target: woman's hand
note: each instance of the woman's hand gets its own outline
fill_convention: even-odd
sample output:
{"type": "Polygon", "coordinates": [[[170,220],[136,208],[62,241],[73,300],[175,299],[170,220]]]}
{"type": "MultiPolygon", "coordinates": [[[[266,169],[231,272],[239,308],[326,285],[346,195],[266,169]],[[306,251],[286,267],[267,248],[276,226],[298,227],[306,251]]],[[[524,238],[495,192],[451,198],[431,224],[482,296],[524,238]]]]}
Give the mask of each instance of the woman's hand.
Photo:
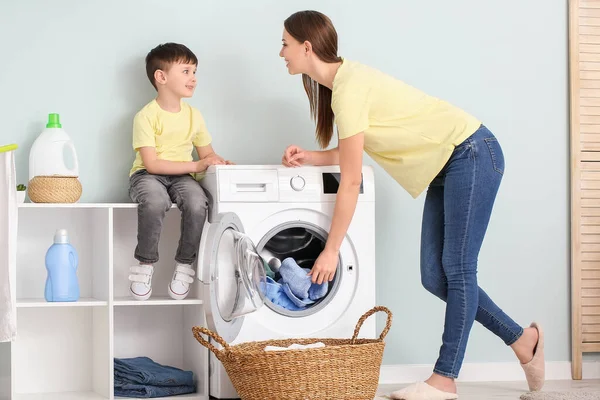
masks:
{"type": "Polygon", "coordinates": [[[337,251],[333,251],[326,249],[324,249],[319,256],[315,262],[311,270],[308,275],[312,277],[311,279],[313,283],[321,284],[327,281],[332,281],[335,275],[338,263],[339,255],[337,251]]]}
{"type": "Polygon", "coordinates": [[[297,167],[302,165],[311,164],[312,160],[312,152],[305,150],[298,146],[294,145],[290,145],[285,149],[282,159],[282,164],[287,167],[297,167]]]}

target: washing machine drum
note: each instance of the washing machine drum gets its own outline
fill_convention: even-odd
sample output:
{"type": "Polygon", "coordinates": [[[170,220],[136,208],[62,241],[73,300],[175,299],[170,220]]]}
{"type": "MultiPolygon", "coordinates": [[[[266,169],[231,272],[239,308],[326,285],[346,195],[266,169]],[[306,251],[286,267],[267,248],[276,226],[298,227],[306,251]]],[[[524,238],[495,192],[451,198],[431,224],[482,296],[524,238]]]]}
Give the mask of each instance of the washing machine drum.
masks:
{"type": "Polygon", "coordinates": [[[313,236],[310,232],[303,228],[289,228],[274,235],[265,246],[268,250],[280,256],[300,251],[308,247],[313,239],[313,236]]]}

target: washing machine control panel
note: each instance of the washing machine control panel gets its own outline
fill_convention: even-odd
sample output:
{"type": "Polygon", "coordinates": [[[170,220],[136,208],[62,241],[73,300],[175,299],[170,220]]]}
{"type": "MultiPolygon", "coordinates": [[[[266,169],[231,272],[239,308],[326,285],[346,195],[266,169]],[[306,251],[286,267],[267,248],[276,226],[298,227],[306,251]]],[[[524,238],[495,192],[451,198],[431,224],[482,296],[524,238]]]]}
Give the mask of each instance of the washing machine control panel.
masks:
{"type": "Polygon", "coordinates": [[[292,189],[296,191],[300,191],[304,189],[306,183],[305,179],[301,176],[299,175],[295,175],[297,176],[293,176],[290,180],[290,185],[292,189]]]}
{"type": "Polygon", "coordinates": [[[337,189],[330,186],[329,181],[334,174],[312,167],[301,167],[299,168],[282,168],[278,169],[278,182],[279,180],[278,197],[280,202],[325,202],[327,203],[335,201],[337,189]]]}
{"type": "MultiPolygon", "coordinates": [[[[214,189],[209,188],[213,184],[211,179],[204,179],[204,185],[208,187],[207,191],[218,190],[218,202],[293,202],[297,203],[308,202],[330,203],[335,201],[341,180],[341,174],[338,166],[286,168],[280,166],[251,168],[253,166],[243,169],[238,166],[218,166],[214,168],[219,178],[214,189]]],[[[360,188],[358,201],[374,201],[372,171],[365,169],[363,173],[363,181],[360,188]],[[368,172],[367,180],[364,172],[368,172]]]]}

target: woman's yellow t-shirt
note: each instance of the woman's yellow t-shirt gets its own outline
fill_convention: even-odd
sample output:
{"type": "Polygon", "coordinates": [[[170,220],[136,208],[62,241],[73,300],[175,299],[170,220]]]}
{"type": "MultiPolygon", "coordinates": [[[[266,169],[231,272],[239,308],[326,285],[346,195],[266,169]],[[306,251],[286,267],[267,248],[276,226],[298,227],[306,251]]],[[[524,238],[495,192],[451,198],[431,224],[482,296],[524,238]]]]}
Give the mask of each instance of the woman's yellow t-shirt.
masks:
{"type": "Polygon", "coordinates": [[[367,154],[384,169],[415,198],[419,196],[441,170],[450,157],[455,147],[460,144],[477,130],[481,124],[479,120],[460,109],[444,101],[426,94],[397,79],[362,64],[344,59],[333,80],[332,106],[340,140],[364,132],[364,147],[367,154]]]}

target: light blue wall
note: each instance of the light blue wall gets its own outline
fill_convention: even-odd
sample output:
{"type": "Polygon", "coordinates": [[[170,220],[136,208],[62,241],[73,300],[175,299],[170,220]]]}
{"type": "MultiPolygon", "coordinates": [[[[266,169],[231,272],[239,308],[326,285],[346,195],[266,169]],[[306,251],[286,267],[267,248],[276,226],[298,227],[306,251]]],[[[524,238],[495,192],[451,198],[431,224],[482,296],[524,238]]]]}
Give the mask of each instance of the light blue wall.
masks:
{"type": "MultiPolygon", "coordinates": [[[[0,143],[19,143],[17,167],[19,181],[27,180],[28,149],[44,125],[47,113],[58,112],[79,153],[84,202],[127,201],[127,175],[132,161],[131,124],[134,113],[155,95],[145,76],[143,60],[148,50],[162,41],[185,42],[199,57],[198,89],[191,103],[203,112],[218,152],[238,163],[278,163],[285,146],[292,143],[314,148],[313,129],[300,77],[290,77],[278,56],[283,20],[295,10],[315,8],[331,16],[340,36],[340,54],[378,68],[465,109],[479,117],[494,131],[504,147],[507,169],[480,259],[480,285],[522,325],[537,319],[547,330],[547,360],[570,360],[569,289],[567,34],[567,7],[564,1],[397,0],[357,2],[350,6],[347,1],[233,1],[119,1],[31,0],[0,3],[0,35],[3,39],[0,60],[0,143]]],[[[424,291],[419,280],[419,234],[423,197],[414,201],[377,167],[377,255],[378,303],[388,306],[396,313],[384,360],[386,364],[433,363],[438,352],[443,322],[443,304],[424,291]]],[[[499,340],[477,325],[469,343],[466,362],[513,361],[512,353],[499,340]]]]}

